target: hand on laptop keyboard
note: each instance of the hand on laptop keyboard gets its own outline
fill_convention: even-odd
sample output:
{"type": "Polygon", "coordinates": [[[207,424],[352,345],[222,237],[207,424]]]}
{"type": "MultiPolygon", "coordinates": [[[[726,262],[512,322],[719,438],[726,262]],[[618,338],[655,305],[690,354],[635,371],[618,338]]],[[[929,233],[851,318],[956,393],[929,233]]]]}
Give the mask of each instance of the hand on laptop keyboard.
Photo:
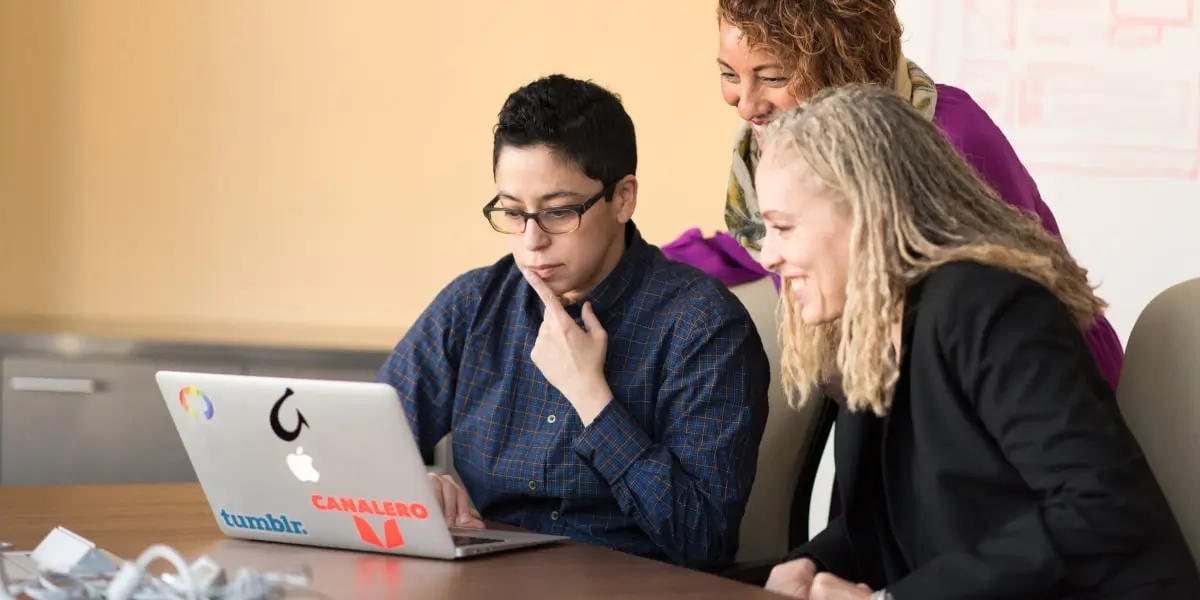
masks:
{"type": "Polygon", "coordinates": [[[434,494],[446,519],[446,523],[448,527],[486,528],[478,513],[472,508],[466,491],[451,476],[428,473],[430,482],[434,489],[434,494]]]}

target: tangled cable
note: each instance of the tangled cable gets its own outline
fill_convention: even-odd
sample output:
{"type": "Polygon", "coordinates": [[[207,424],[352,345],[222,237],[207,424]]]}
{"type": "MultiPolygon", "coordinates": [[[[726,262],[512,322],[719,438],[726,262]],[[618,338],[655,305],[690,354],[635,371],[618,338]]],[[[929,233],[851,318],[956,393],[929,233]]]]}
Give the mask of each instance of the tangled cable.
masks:
{"type": "MultiPolygon", "coordinates": [[[[245,568],[238,569],[232,581],[228,581],[224,569],[204,555],[189,565],[179,552],[169,546],[157,544],[149,547],[134,561],[126,561],[115,575],[61,573],[43,570],[38,573],[37,581],[10,588],[5,578],[3,567],[0,563],[0,600],[13,600],[22,593],[36,600],[267,600],[282,597],[288,587],[304,587],[312,580],[311,570],[306,566],[296,573],[261,572],[245,568]],[[159,578],[147,575],[146,568],[156,560],[165,560],[175,568],[176,573],[168,573],[159,578]]],[[[8,545],[0,543],[0,550],[8,545]]]]}

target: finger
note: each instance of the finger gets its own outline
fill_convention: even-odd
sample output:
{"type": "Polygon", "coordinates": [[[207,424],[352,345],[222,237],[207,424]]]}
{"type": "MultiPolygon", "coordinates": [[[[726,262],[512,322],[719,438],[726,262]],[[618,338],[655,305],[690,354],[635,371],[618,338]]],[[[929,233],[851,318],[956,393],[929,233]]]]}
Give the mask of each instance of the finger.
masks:
{"type": "Polygon", "coordinates": [[[457,503],[457,496],[453,484],[444,478],[441,478],[441,494],[445,510],[444,515],[447,526],[454,526],[459,510],[457,503]]]}
{"type": "Polygon", "coordinates": [[[455,483],[454,487],[456,491],[457,503],[459,509],[457,515],[456,522],[460,527],[472,519],[470,505],[470,501],[465,489],[455,483]]]}
{"type": "Polygon", "coordinates": [[[427,473],[428,478],[432,489],[434,493],[435,500],[438,502],[438,506],[444,516],[446,513],[446,509],[442,494],[441,478],[435,473],[427,473]]]}
{"type": "Polygon", "coordinates": [[[521,272],[529,285],[546,305],[557,304],[561,305],[556,296],[548,286],[537,274],[529,270],[522,270],[521,272]]]}
{"type": "Polygon", "coordinates": [[[527,270],[521,270],[527,282],[543,302],[545,309],[545,314],[555,318],[562,317],[570,318],[559,299],[549,287],[537,274],[527,270]]]}
{"type": "Polygon", "coordinates": [[[448,495],[448,489],[443,478],[435,473],[429,473],[428,475],[435,497],[447,526],[451,526],[453,522],[456,512],[456,508],[452,495],[448,495]]]}
{"type": "Polygon", "coordinates": [[[605,331],[600,321],[594,312],[591,303],[588,302],[583,305],[582,317],[588,333],[593,336],[603,335],[605,331]]]}

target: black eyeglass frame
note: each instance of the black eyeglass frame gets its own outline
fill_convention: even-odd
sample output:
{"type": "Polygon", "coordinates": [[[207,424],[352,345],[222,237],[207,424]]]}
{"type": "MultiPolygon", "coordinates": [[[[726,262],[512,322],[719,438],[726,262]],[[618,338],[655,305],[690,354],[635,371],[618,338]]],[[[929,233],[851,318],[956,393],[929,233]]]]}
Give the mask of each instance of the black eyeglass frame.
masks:
{"type": "Polygon", "coordinates": [[[601,200],[615,192],[615,185],[606,185],[603,189],[580,204],[557,206],[536,211],[528,212],[507,208],[501,208],[496,206],[500,199],[500,195],[496,196],[483,207],[482,212],[491,227],[497,232],[509,235],[519,235],[524,234],[530,220],[534,220],[542,231],[550,235],[561,235],[574,232],[581,226],[583,216],[587,211],[601,200]],[[543,214],[547,212],[566,210],[576,213],[577,218],[575,227],[568,231],[549,231],[541,220],[543,214]],[[522,216],[523,225],[522,230],[518,232],[505,231],[497,228],[491,219],[491,214],[501,212],[522,216]]]}

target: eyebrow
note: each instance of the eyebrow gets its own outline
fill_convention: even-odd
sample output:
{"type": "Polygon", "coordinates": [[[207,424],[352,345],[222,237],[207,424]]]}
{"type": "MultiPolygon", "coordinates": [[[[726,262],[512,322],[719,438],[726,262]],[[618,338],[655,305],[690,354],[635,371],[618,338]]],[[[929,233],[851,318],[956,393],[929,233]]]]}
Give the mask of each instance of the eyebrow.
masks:
{"type": "MultiPolygon", "coordinates": [[[[782,65],[775,63],[769,63],[756,66],[751,70],[756,73],[764,70],[773,69],[783,69],[782,65]]],[[[718,65],[730,70],[735,70],[730,65],[720,58],[718,56],[717,61],[718,65]]]]}
{"type": "MultiPolygon", "coordinates": [[[[555,190],[540,196],[540,201],[545,202],[558,199],[567,198],[579,198],[584,195],[576,192],[565,190],[555,190]]],[[[520,198],[504,192],[499,192],[498,198],[518,202],[523,202],[520,198]]]]}
{"type": "Polygon", "coordinates": [[[762,218],[772,220],[792,220],[796,217],[788,213],[773,210],[769,210],[761,213],[762,218]]]}

